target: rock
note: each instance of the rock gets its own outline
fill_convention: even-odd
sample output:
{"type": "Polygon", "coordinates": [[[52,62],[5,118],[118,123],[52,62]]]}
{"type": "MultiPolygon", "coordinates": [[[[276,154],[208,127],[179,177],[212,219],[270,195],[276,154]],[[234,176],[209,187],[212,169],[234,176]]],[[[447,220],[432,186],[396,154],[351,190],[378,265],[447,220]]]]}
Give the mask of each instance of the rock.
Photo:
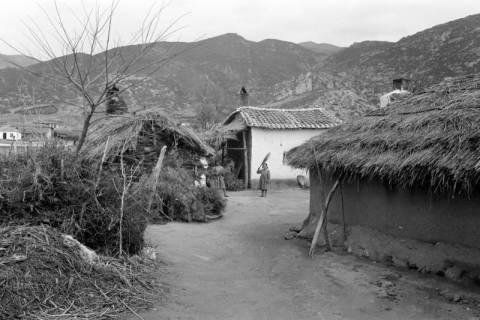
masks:
{"type": "Polygon", "coordinates": [[[388,294],[385,290],[381,290],[377,293],[377,297],[381,299],[385,299],[388,298],[388,294]]]}
{"type": "Polygon", "coordinates": [[[439,288],[440,291],[439,292],[440,295],[445,297],[449,294],[450,294],[449,290],[447,289],[440,290],[439,288]]]}
{"type": "Polygon", "coordinates": [[[452,301],[457,302],[458,302],[462,299],[461,298],[460,294],[457,293],[453,295],[452,300],[452,301]]]}
{"type": "Polygon", "coordinates": [[[303,175],[298,175],[297,178],[297,184],[298,184],[300,188],[304,189],[309,187],[308,179],[303,175]]]}
{"type": "Polygon", "coordinates": [[[156,252],[154,248],[150,247],[144,247],[142,250],[141,255],[151,260],[156,260],[156,252]]]}
{"type": "Polygon", "coordinates": [[[393,255],[392,260],[393,264],[398,267],[407,268],[408,268],[408,262],[398,258],[394,256],[393,255]]]}
{"type": "Polygon", "coordinates": [[[440,291],[439,290],[439,295],[442,296],[447,299],[454,302],[460,302],[462,299],[462,295],[459,293],[453,293],[448,290],[449,289],[444,289],[440,291]]]}
{"type": "Polygon", "coordinates": [[[457,281],[461,279],[461,277],[464,272],[464,270],[459,267],[455,265],[446,270],[445,273],[445,277],[449,278],[449,279],[457,281]]]}
{"type": "Polygon", "coordinates": [[[296,224],[298,225],[294,225],[289,228],[289,231],[297,232],[297,233],[301,231],[303,228],[303,224],[296,224]]]}
{"type": "Polygon", "coordinates": [[[71,236],[69,235],[62,235],[64,244],[69,247],[72,248],[76,249],[79,253],[79,254],[85,263],[92,265],[94,264],[98,261],[98,257],[96,253],[92,250],[87,247],[71,236]]]}
{"type": "Polygon", "coordinates": [[[284,238],[285,240],[289,240],[294,239],[297,235],[297,233],[295,232],[287,232],[284,236],[284,238]]]}

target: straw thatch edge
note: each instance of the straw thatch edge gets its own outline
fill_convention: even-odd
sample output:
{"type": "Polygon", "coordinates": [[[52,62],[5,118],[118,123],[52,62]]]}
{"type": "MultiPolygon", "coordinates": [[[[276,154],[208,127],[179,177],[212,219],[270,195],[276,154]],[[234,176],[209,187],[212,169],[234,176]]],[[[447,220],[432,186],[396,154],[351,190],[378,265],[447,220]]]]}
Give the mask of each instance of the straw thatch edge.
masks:
{"type": "Polygon", "coordinates": [[[480,75],[475,75],[450,79],[411,96],[390,106],[383,117],[368,117],[327,130],[322,134],[287,152],[286,157],[290,166],[297,168],[312,169],[318,166],[323,171],[332,175],[341,175],[350,180],[359,179],[380,179],[391,184],[406,187],[424,187],[434,192],[471,195],[480,185],[480,75]]]}
{"type": "Polygon", "coordinates": [[[155,126],[159,129],[160,133],[170,136],[171,143],[178,146],[203,155],[210,155],[214,153],[213,149],[209,146],[190,128],[181,125],[167,115],[162,112],[154,111],[141,112],[141,113],[122,115],[113,115],[100,119],[93,123],[88,135],[86,145],[84,149],[84,155],[88,158],[96,158],[101,157],[106,150],[107,157],[113,157],[117,156],[126,150],[136,150],[139,137],[146,126],[155,126]],[[108,139],[108,145],[106,145],[108,139]]]}

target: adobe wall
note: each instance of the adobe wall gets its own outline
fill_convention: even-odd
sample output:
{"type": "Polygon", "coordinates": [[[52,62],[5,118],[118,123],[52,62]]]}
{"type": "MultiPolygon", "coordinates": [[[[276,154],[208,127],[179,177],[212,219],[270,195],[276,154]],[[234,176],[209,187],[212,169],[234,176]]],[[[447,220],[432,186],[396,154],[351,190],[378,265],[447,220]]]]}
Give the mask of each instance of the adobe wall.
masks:
{"type": "MultiPolygon", "coordinates": [[[[396,237],[412,239],[432,243],[440,242],[452,244],[459,244],[480,249],[480,193],[474,194],[471,199],[449,198],[445,196],[428,194],[418,191],[411,191],[396,187],[390,187],[377,182],[360,182],[353,184],[343,184],[342,189],[345,221],[347,225],[354,225],[368,227],[396,237]]],[[[326,194],[333,183],[329,180],[326,186],[319,183],[319,179],[312,174],[310,178],[311,190],[311,209],[320,212],[324,201],[322,193],[326,194]]],[[[335,223],[342,224],[342,209],[339,189],[332,200],[329,212],[329,221],[335,223]]]]}

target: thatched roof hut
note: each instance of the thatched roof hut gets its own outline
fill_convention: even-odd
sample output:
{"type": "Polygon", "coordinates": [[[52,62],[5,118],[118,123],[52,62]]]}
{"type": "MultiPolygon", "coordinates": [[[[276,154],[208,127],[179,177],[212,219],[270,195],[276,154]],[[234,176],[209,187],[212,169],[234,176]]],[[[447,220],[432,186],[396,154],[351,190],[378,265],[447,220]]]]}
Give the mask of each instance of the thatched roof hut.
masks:
{"type": "Polygon", "coordinates": [[[306,143],[289,151],[287,157],[289,164],[297,168],[314,168],[318,165],[322,170],[351,179],[355,178],[370,179],[379,178],[392,184],[408,187],[423,186],[435,192],[447,192],[451,194],[471,194],[474,188],[479,187],[480,177],[480,74],[450,79],[426,89],[356,122],[348,123],[329,130],[323,134],[313,138],[306,143]]]}
{"type": "Polygon", "coordinates": [[[160,112],[145,111],[134,114],[113,115],[96,120],[92,125],[89,132],[84,150],[85,154],[88,158],[93,158],[102,157],[108,139],[108,144],[106,150],[107,157],[115,157],[121,154],[122,150],[139,154],[152,153],[158,154],[161,148],[165,145],[170,149],[174,148],[188,151],[200,155],[209,155],[213,154],[213,150],[194,133],[190,128],[180,125],[170,117],[160,112]]]}
{"type": "Polygon", "coordinates": [[[312,235],[323,209],[326,196],[337,178],[340,183],[339,192],[333,197],[328,212],[329,226],[342,226],[337,233],[351,252],[374,259],[433,273],[466,277],[475,277],[480,269],[480,217],[479,213],[480,203],[480,75],[471,75],[447,80],[404,98],[356,122],[347,123],[331,129],[299,146],[290,150],[286,155],[288,163],[293,167],[310,169],[310,211],[299,234],[308,237],[312,235]]]}

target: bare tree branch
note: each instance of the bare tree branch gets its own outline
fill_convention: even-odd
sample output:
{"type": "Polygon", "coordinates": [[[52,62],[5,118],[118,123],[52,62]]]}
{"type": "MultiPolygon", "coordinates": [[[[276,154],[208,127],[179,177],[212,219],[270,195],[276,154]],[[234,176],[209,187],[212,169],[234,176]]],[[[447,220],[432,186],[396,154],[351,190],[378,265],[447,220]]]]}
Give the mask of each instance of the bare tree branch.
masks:
{"type": "MultiPolygon", "coordinates": [[[[98,107],[107,100],[107,92],[113,85],[122,84],[119,94],[142,84],[174,58],[189,49],[183,49],[172,52],[174,46],[167,48],[165,56],[146,66],[142,61],[151,54],[157,53],[157,47],[159,42],[164,40],[180,29],[176,26],[185,15],[179,17],[160,29],[162,13],[166,8],[166,4],[154,11],[154,3],[141,22],[139,28],[127,42],[115,41],[113,37],[115,28],[114,19],[120,0],[112,0],[108,6],[103,7],[98,4],[92,8],[88,8],[82,2],[82,9],[78,13],[70,9],[70,14],[74,19],[67,20],[69,16],[63,7],[57,1],[53,1],[53,9],[48,11],[45,7],[39,6],[50,30],[42,29],[37,21],[30,19],[29,23],[24,23],[31,42],[37,48],[36,61],[41,62],[41,56],[49,61],[37,68],[32,68],[15,65],[28,74],[48,81],[49,85],[71,88],[73,92],[82,97],[85,104],[85,116],[76,151],[80,152],[85,140],[93,115],[98,107]],[[121,47],[136,45],[134,49],[139,51],[125,55],[121,47]],[[74,28],[65,21],[74,22],[74,28]]],[[[2,41],[21,55],[26,53],[18,47],[2,41]]]]}

